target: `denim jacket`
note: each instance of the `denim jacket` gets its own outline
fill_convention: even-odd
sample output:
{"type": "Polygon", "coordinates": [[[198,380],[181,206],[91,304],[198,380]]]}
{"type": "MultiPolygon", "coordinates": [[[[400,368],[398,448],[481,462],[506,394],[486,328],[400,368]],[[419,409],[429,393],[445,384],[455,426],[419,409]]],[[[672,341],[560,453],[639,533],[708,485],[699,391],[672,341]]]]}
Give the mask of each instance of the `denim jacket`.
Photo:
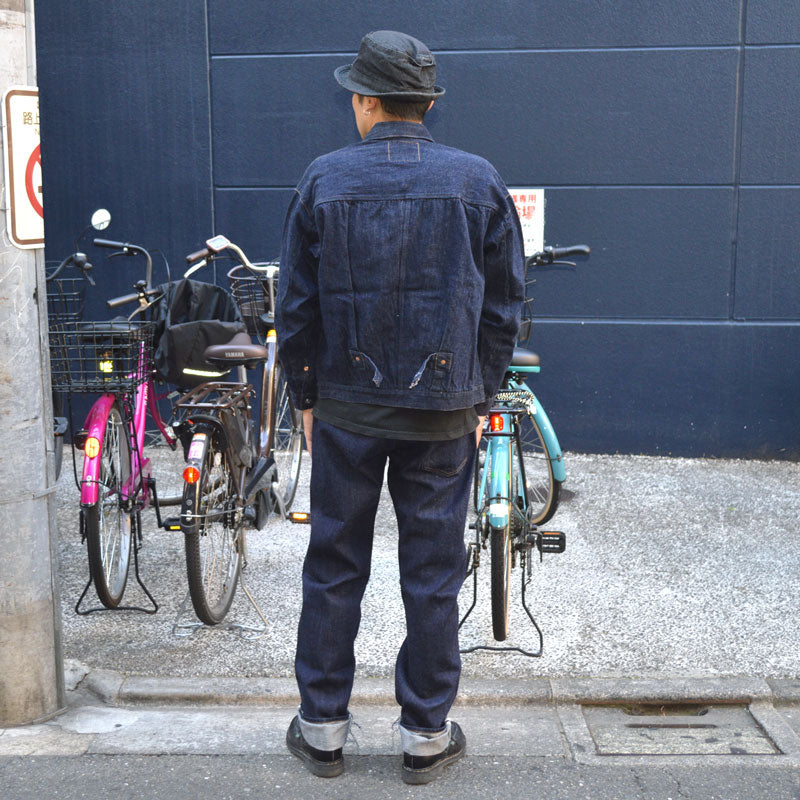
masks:
{"type": "Polygon", "coordinates": [[[512,199],[495,169],[485,159],[435,143],[423,124],[401,121],[378,123],[362,141],[316,159],[307,170],[291,199],[283,235],[276,321],[280,358],[296,408],[312,408],[317,397],[410,408],[453,410],[474,406],[482,414],[498,389],[513,352],[524,291],[524,257],[520,224],[512,199]]]}

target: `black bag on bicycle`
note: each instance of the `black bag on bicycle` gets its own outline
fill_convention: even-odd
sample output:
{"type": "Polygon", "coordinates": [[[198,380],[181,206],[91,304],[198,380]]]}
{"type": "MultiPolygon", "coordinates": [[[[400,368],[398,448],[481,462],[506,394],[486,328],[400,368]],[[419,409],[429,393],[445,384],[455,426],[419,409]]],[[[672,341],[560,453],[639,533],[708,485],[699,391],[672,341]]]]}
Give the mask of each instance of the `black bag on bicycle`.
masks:
{"type": "Polygon", "coordinates": [[[165,293],[152,308],[155,317],[160,323],[156,333],[154,363],[159,380],[187,389],[211,380],[224,380],[225,376],[214,375],[218,370],[204,362],[203,353],[209,345],[227,344],[236,333],[247,331],[237,304],[226,290],[214,284],[188,279],[161,286],[165,293]]]}

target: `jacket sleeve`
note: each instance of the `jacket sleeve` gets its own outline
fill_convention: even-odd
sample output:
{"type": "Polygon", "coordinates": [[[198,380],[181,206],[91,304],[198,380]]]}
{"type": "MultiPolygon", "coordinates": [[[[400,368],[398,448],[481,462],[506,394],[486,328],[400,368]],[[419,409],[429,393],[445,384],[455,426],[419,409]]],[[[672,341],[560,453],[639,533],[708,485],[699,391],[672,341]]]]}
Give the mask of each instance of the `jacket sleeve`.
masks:
{"type": "Polygon", "coordinates": [[[303,201],[300,193],[296,190],[289,207],[284,227],[281,252],[276,315],[276,329],[279,345],[279,359],[284,371],[292,399],[297,409],[313,408],[317,396],[316,363],[321,327],[318,286],[319,238],[313,218],[303,201]]]}
{"type": "Polygon", "coordinates": [[[525,270],[522,232],[515,207],[510,197],[506,195],[504,208],[497,212],[491,220],[484,243],[484,297],[478,332],[478,354],[485,393],[485,401],[476,405],[476,412],[480,415],[486,415],[493,398],[499,389],[506,369],[511,361],[519,328],[524,289],[525,270]]]}

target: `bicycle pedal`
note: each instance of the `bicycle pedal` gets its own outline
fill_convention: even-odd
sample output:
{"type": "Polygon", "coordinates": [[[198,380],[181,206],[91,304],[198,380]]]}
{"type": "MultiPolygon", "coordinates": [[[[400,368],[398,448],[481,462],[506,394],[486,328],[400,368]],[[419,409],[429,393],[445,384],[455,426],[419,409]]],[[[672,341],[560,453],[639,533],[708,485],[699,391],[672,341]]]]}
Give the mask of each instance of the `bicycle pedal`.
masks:
{"type": "Polygon", "coordinates": [[[54,436],[62,436],[67,432],[69,425],[67,417],[60,417],[56,416],[54,419],[54,436]]]}
{"type": "Polygon", "coordinates": [[[291,522],[297,524],[311,524],[311,512],[291,512],[287,515],[287,519],[291,522]]]}
{"type": "Polygon", "coordinates": [[[162,520],[162,526],[165,530],[170,531],[181,531],[180,518],[178,517],[170,517],[162,520]]]}
{"type": "Polygon", "coordinates": [[[565,533],[552,531],[545,532],[540,530],[538,533],[537,546],[541,553],[564,553],[566,546],[566,538],[565,533]]]}

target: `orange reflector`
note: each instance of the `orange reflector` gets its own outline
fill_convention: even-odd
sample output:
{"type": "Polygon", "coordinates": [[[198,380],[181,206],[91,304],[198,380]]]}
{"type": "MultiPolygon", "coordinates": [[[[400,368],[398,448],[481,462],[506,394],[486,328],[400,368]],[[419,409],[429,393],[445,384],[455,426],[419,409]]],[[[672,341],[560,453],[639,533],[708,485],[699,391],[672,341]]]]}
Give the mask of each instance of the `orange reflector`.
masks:
{"type": "Polygon", "coordinates": [[[99,454],[100,448],[100,443],[98,439],[94,437],[88,437],[85,443],[84,449],[85,453],[88,458],[95,458],[99,454]]]}
{"type": "Polygon", "coordinates": [[[289,520],[294,523],[305,524],[310,524],[310,514],[305,512],[291,512],[288,516],[289,520]]]}
{"type": "Polygon", "coordinates": [[[183,472],[183,477],[186,483],[192,484],[196,483],[199,479],[200,475],[199,471],[196,467],[192,466],[187,466],[183,472]]]}
{"type": "Polygon", "coordinates": [[[490,430],[493,432],[498,432],[504,430],[504,422],[503,418],[501,414],[491,414],[490,417],[490,430]]]}

